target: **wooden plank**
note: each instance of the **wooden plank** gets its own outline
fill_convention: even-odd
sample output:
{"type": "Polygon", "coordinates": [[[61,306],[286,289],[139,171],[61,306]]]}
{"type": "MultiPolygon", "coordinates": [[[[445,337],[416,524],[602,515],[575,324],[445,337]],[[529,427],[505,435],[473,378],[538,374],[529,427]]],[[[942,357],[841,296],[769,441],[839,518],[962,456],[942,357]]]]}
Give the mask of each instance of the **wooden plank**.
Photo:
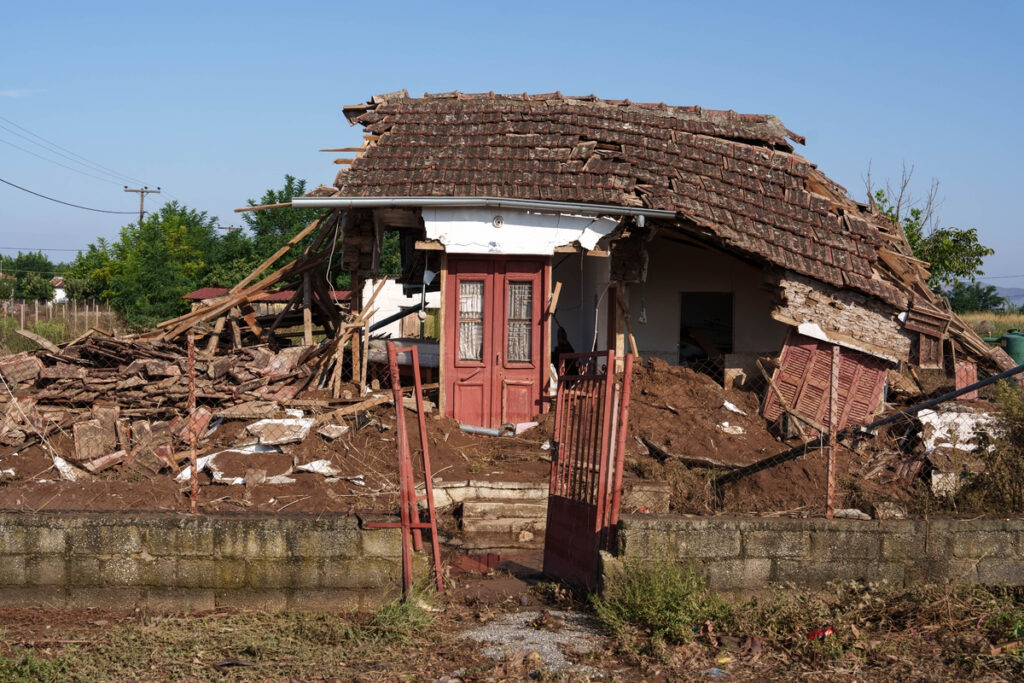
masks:
{"type": "Polygon", "coordinates": [[[305,346],[311,346],[313,342],[312,331],[312,314],[311,309],[312,297],[310,277],[310,273],[306,273],[302,279],[303,301],[303,338],[305,346]]]}
{"type": "Polygon", "coordinates": [[[205,349],[207,355],[213,355],[215,352],[218,345],[220,335],[223,331],[226,323],[226,319],[224,316],[220,316],[216,320],[213,331],[205,349]]]}
{"type": "Polygon", "coordinates": [[[321,152],[360,152],[365,151],[366,147],[364,146],[362,147],[353,147],[333,148],[321,149],[317,151],[321,152]]]}
{"type": "Polygon", "coordinates": [[[416,240],[413,247],[417,250],[436,251],[444,251],[445,247],[443,244],[435,240],[416,240]]]}
{"type": "Polygon", "coordinates": [[[25,329],[17,329],[16,333],[34,342],[48,351],[55,354],[60,354],[61,350],[59,347],[43,337],[25,329]]]}
{"type": "Polygon", "coordinates": [[[641,437],[642,443],[655,455],[661,460],[664,461],[671,458],[679,461],[688,467],[696,467],[733,470],[739,468],[739,465],[700,456],[687,456],[670,453],[661,446],[645,437],[641,437]]]}
{"type": "Polygon", "coordinates": [[[244,207],[234,209],[234,212],[238,213],[273,209],[289,207],[293,204],[290,202],[279,203],[273,204],[244,207]]]}
{"type": "Polygon", "coordinates": [[[289,240],[276,252],[231,289],[229,293],[235,293],[241,290],[250,282],[257,277],[271,265],[290,250],[294,246],[319,226],[330,213],[325,213],[313,221],[289,240]]]}
{"type": "Polygon", "coordinates": [[[302,294],[300,289],[296,288],[290,299],[280,313],[276,317],[269,328],[268,337],[274,333],[288,312],[296,303],[302,294]]]}
{"type": "Polygon", "coordinates": [[[239,306],[242,318],[246,323],[246,324],[255,335],[258,338],[262,338],[263,332],[262,327],[259,325],[256,314],[249,304],[248,300],[244,300],[239,306]]]}
{"type": "Polygon", "coordinates": [[[546,314],[551,317],[555,313],[562,288],[563,283],[560,280],[555,283],[554,289],[550,296],[546,314]]]}
{"type": "Polygon", "coordinates": [[[357,159],[353,158],[336,158],[333,163],[337,165],[350,165],[357,159]]]}

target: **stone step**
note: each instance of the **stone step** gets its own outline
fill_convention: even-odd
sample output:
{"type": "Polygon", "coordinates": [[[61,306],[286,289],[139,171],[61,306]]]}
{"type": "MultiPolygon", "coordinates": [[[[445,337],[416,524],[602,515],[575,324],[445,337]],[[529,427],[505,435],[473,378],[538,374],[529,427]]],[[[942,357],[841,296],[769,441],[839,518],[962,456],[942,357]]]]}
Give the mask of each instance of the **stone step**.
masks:
{"type": "Polygon", "coordinates": [[[462,519],[495,520],[509,518],[521,518],[542,519],[546,518],[547,506],[547,500],[504,500],[482,499],[463,500],[462,509],[462,519]]]}
{"type": "Polygon", "coordinates": [[[538,549],[543,547],[544,539],[543,531],[539,533],[523,530],[516,534],[508,533],[483,533],[461,534],[451,538],[447,545],[460,550],[469,554],[491,553],[500,554],[509,554],[529,549],[538,549]]]}
{"type": "Polygon", "coordinates": [[[546,518],[509,518],[487,519],[462,519],[462,530],[464,534],[487,533],[508,533],[515,536],[521,531],[526,530],[536,533],[542,533],[546,527],[546,518]]]}
{"type": "Polygon", "coordinates": [[[440,482],[434,485],[434,501],[436,509],[444,509],[459,504],[468,499],[503,500],[523,501],[525,500],[546,502],[550,485],[546,482],[511,482],[468,480],[470,481],[440,482]]]}

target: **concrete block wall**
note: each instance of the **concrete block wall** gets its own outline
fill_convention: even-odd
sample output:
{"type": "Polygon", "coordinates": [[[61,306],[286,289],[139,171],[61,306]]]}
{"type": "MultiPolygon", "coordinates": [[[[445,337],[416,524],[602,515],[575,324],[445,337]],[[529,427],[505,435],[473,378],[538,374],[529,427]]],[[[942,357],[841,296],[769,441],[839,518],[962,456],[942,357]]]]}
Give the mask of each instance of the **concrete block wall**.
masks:
{"type": "Polygon", "coordinates": [[[627,515],[621,520],[618,557],[608,562],[620,562],[623,558],[664,559],[693,564],[706,575],[712,588],[726,592],[749,592],[784,583],[810,588],[824,588],[829,581],[857,580],[882,581],[898,586],[942,582],[1024,585],[1024,519],[926,520],[848,520],[627,515]]]}
{"type": "MultiPolygon", "coordinates": [[[[367,609],[401,593],[401,538],[398,529],[368,529],[355,517],[321,515],[305,518],[164,515],[154,514],[44,513],[34,514],[0,513],[0,605],[11,606],[145,608],[159,611],[202,610],[225,606],[261,609],[306,608],[367,609]]],[[[426,561],[417,553],[419,573],[426,572],[426,561]]]]}

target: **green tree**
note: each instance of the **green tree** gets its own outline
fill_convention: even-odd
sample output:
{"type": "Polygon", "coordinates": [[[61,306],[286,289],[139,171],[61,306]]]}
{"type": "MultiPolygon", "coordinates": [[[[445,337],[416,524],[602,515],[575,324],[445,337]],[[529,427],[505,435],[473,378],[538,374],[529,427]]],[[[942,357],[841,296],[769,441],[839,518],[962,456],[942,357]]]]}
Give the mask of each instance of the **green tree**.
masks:
{"type": "MultiPolygon", "coordinates": [[[[288,207],[243,213],[242,217],[250,231],[255,245],[252,267],[254,267],[271,255],[285,243],[320,215],[322,211],[318,209],[297,209],[288,207]]],[[[286,174],[284,178],[284,185],[280,190],[268,189],[258,201],[248,199],[249,206],[270,205],[290,202],[294,197],[302,196],[306,191],[306,181],[286,174]]],[[[287,258],[295,258],[304,245],[299,244],[287,258]]]]}
{"type": "Polygon", "coordinates": [[[940,227],[935,216],[937,201],[938,183],[934,180],[923,203],[916,201],[910,193],[910,185],[914,167],[904,168],[901,181],[897,187],[887,184],[886,189],[876,189],[871,186],[870,170],[866,180],[870,200],[878,210],[903,231],[914,255],[930,264],[928,284],[936,293],[949,288],[960,280],[975,281],[978,276],[983,274],[982,267],[985,257],[994,253],[992,249],[980,243],[976,228],[940,227]]]}
{"type": "Polygon", "coordinates": [[[30,272],[25,274],[17,280],[16,297],[27,300],[44,301],[52,300],[55,289],[51,282],[51,277],[37,273],[30,272]]]}
{"type": "Polygon", "coordinates": [[[212,268],[211,260],[217,241],[216,218],[170,201],[158,211],[146,217],[141,224],[131,224],[122,228],[119,238],[110,248],[110,271],[109,300],[125,317],[129,325],[137,328],[151,326],[159,321],[185,312],[189,306],[181,297],[188,292],[206,284],[212,268]]]}
{"type": "Polygon", "coordinates": [[[13,281],[4,279],[9,284],[5,288],[13,298],[29,300],[50,300],[55,290],[49,282],[56,273],[56,267],[42,251],[32,252],[20,252],[14,257],[0,257],[3,261],[1,272],[17,279],[13,281]]]}
{"type": "Polygon", "coordinates": [[[64,268],[65,290],[69,300],[100,300],[109,302],[112,296],[111,285],[112,275],[111,270],[112,266],[111,245],[103,238],[99,238],[95,244],[90,244],[85,251],[79,251],[74,260],[64,268]]]}
{"type": "Polygon", "coordinates": [[[968,312],[991,311],[1006,307],[1006,299],[999,295],[997,288],[992,285],[984,285],[978,282],[967,283],[962,281],[955,281],[945,293],[954,311],[958,313],[968,312]]]}

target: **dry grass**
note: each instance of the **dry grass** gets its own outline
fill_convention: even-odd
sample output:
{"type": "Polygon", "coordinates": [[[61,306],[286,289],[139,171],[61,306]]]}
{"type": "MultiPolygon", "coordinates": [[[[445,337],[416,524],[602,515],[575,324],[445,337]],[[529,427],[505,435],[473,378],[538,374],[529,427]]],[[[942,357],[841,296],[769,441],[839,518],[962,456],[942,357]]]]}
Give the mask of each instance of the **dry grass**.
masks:
{"type": "Polygon", "coordinates": [[[1011,330],[1024,330],[1024,312],[971,312],[959,314],[959,317],[972,327],[977,332],[983,336],[999,337],[1011,330]]]}

